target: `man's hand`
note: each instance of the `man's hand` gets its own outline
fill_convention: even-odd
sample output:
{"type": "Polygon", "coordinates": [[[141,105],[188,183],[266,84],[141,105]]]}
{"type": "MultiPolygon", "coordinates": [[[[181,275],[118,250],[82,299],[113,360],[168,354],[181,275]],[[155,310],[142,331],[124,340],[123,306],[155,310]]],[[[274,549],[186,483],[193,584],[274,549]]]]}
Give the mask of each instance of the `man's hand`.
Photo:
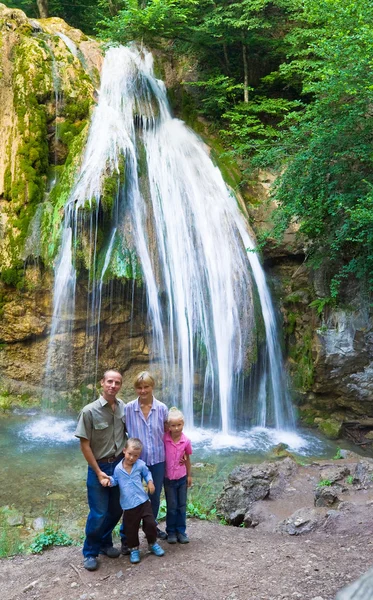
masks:
{"type": "Polygon", "coordinates": [[[148,484],[148,491],[151,495],[152,494],[155,492],[155,486],[153,482],[154,481],[149,481],[148,484]]]}
{"type": "Polygon", "coordinates": [[[187,478],[187,486],[189,489],[192,485],[192,478],[193,477],[189,476],[187,478]]]}
{"type": "Polygon", "coordinates": [[[99,481],[103,487],[110,487],[111,483],[110,478],[108,475],[103,472],[99,472],[98,477],[99,481]]]}

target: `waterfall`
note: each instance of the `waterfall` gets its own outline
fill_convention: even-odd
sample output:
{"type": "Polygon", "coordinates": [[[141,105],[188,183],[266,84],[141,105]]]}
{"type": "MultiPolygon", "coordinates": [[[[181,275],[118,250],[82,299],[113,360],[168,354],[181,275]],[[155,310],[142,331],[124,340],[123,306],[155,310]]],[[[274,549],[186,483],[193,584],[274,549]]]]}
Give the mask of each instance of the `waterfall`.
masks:
{"type": "Polygon", "coordinates": [[[172,117],[164,84],[154,76],[152,55],[135,47],[109,48],[104,62],[99,100],[93,118],[82,167],[65,209],[65,231],[55,277],[54,320],[58,321],[62,305],[74,307],[74,249],[82,228],[82,211],[91,206],[89,229],[91,256],[89,275],[91,291],[88,320],[99,331],[103,278],[114,253],[114,237],[126,238],[126,226],[130,228],[146,289],[148,317],[152,330],[152,356],[162,369],[162,383],[171,403],[182,406],[188,428],[201,424],[215,424],[225,435],[247,425],[247,420],[240,422],[235,410],[240,402],[253,405],[259,397],[260,406],[249,409],[251,425],[271,425],[278,429],[293,429],[294,419],[285,379],[281,348],[277,333],[275,314],[263,271],[243,215],[232,192],[228,189],[219,170],[210,159],[206,146],[182,121],[172,117]],[[107,253],[101,275],[97,275],[96,252],[98,219],[97,213],[102,193],[102,183],[107,174],[119,173],[121,161],[125,164],[124,182],[117,201],[119,205],[113,218],[107,253]],[[258,342],[253,308],[256,295],[259,299],[264,329],[265,344],[258,342]],[[195,380],[199,377],[204,383],[195,419],[195,380]],[[248,356],[258,343],[257,368],[252,367],[253,359],[248,356]],[[60,286],[67,279],[71,283],[60,286]]]}

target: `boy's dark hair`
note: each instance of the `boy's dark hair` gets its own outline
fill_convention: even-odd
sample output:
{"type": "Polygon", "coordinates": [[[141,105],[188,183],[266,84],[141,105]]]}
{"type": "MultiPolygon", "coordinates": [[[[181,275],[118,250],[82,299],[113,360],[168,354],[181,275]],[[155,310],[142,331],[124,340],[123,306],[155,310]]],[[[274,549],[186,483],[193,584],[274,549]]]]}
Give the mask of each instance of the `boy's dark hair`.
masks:
{"type": "Polygon", "coordinates": [[[142,450],[143,446],[143,444],[139,438],[128,438],[125,443],[125,450],[130,445],[134,447],[135,449],[142,450]]]}

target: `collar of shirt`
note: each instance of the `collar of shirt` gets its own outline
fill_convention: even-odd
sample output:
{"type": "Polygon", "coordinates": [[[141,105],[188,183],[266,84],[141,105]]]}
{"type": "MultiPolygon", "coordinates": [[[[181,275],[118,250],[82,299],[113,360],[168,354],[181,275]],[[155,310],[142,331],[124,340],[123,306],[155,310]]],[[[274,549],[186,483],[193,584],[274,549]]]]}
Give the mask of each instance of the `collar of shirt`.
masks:
{"type": "MultiPolygon", "coordinates": [[[[100,402],[101,406],[109,405],[109,403],[101,394],[98,399],[100,402]]],[[[118,400],[116,397],[114,401],[116,405],[117,407],[119,404],[118,400]]]]}
{"type": "MultiPolygon", "coordinates": [[[[134,410],[138,412],[140,411],[142,412],[140,407],[139,396],[136,401],[134,406],[134,410]]],[[[152,404],[151,408],[149,412],[156,410],[156,403],[158,402],[154,396],[153,397],[152,404]]]]}
{"type": "Polygon", "coordinates": [[[171,435],[169,431],[166,431],[164,435],[164,440],[165,442],[169,442],[176,446],[180,444],[185,442],[187,439],[184,433],[182,431],[180,439],[176,442],[173,440],[171,435]]]}

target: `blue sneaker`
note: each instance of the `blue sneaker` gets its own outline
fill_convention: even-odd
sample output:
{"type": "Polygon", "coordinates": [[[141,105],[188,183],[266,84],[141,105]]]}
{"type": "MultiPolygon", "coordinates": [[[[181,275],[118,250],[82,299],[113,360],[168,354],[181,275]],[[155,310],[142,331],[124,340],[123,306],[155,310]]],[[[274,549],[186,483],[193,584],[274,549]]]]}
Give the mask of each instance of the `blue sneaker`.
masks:
{"type": "Polygon", "coordinates": [[[159,557],[163,556],[165,553],[165,552],[158,543],[155,543],[151,546],[149,546],[149,551],[155,555],[159,557]]]}
{"type": "Polygon", "coordinates": [[[139,563],[140,561],[140,551],[137,549],[132,549],[134,550],[130,550],[130,562],[133,564],[139,563]]]}

